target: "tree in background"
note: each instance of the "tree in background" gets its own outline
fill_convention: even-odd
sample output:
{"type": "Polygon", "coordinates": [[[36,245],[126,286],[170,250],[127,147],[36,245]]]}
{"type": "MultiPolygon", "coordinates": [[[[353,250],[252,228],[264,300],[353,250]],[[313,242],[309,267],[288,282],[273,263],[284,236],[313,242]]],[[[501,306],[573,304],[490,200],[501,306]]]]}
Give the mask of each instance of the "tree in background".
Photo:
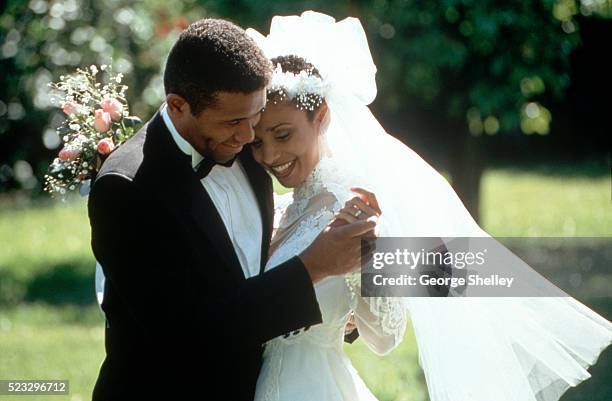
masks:
{"type": "MultiPolygon", "coordinates": [[[[12,0],[6,5],[0,17],[0,173],[0,192],[10,186],[37,187],[36,177],[41,176],[58,143],[54,128],[62,117],[49,102],[47,83],[78,66],[112,61],[115,71],[123,72],[130,87],[128,98],[135,113],[144,119],[152,114],[163,98],[161,74],[167,51],[177,35],[189,22],[207,16],[223,17],[265,32],[273,15],[299,14],[308,8],[328,13],[339,19],[349,16],[359,16],[367,32],[378,69],[379,94],[374,107],[385,118],[409,126],[406,116],[415,110],[427,110],[436,130],[445,131],[444,141],[435,145],[452,148],[448,167],[453,185],[472,213],[477,217],[480,179],[484,167],[482,139],[499,134],[549,134],[552,116],[547,104],[550,98],[562,98],[569,83],[569,56],[580,43],[576,14],[612,16],[612,0],[519,0],[511,2],[488,0],[452,0],[430,1],[402,0],[346,1],[303,1],[241,0],[226,2],[220,0],[168,2],[161,0],[134,2],[123,0],[102,0],[26,1],[12,0]]],[[[395,132],[405,138],[406,132],[395,132]]]]}
{"type": "MultiPolygon", "coordinates": [[[[482,137],[504,134],[548,135],[553,115],[545,103],[553,99],[562,99],[570,82],[570,55],[580,43],[576,18],[578,14],[612,16],[612,1],[606,0],[522,0],[509,2],[496,0],[443,0],[439,1],[387,0],[336,2],[267,2],[244,0],[235,2],[219,4],[217,10],[220,14],[234,16],[240,23],[266,30],[271,15],[296,14],[305,9],[313,9],[329,13],[339,19],[349,16],[359,16],[367,32],[378,69],[379,94],[374,107],[381,112],[385,121],[394,120],[405,127],[411,125],[403,116],[415,115],[407,112],[412,109],[427,110],[432,121],[428,126],[445,132],[444,142],[434,145],[451,148],[449,160],[446,164],[453,186],[472,214],[478,219],[480,182],[484,166],[482,137]]],[[[405,139],[407,132],[394,132],[405,139]]]]}
{"type": "Polygon", "coordinates": [[[192,21],[205,15],[204,10],[192,2],[169,3],[162,0],[135,2],[127,0],[73,0],[57,1],[35,0],[13,0],[6,4],[0,15],[0,191],[21,187],[37,193],[41,190],[41,179],[50,160],[55,157],[60,141],[54,130],[65,117],[51,101],[49,83],[58,80],[60,75],[74,72],[77,67],[112,63],[114,71],[125,74],[124,82],[130,87],[127,94],[134,115],[149,117],[161,103],[164,96],[161,72],[169,49],[180,32],[192,21]]]}
{"type": "MultiPolygon", "coordinates": [[[[385,8],[377,8],[373,2],[372,15],[377,18],[368,25],[370,30],[378,30],[377,51],[387,53],[386,62],[378,63],[383,79],[379,84],[386,95],[382,100],[386,109],[398,111],[415,103],[424,103],[440,115],[439,128],[447,131],[451,150],[448,168],[454,188],[474,216],[478,218],[480,181],[483,169],[482,137],[488,135],[521,133],[545,135],[549,133],[552,116],[546,105],[546,100],[563,98],[569,84],[570,68],[569,62],[570,54],[581,42],[575,17],[579,12],[580,4],[572,0],[527,0],[510,2],[490,0],[445,0],[436,2],[388,1],[385,8]],[[404,88],[400,92],[391,88],[404,88]]],[[[607,3],[608,11],[611,2],[584,1],[581,12],[588,15],[607,3]]]]}

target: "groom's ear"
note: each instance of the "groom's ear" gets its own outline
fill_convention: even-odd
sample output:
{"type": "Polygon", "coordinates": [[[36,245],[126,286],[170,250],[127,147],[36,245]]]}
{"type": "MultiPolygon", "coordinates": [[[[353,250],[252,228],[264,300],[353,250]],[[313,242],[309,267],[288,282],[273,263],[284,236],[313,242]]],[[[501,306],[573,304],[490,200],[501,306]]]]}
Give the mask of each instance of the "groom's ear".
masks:
{"type": "Polygon", "coordinates": [[[188,113],[191,114],[190,104],[181,96],[176,94],[171,93],[166,96],[166,101],[168,109],[170,115],[179,118],[184,116],[188,113]]]}

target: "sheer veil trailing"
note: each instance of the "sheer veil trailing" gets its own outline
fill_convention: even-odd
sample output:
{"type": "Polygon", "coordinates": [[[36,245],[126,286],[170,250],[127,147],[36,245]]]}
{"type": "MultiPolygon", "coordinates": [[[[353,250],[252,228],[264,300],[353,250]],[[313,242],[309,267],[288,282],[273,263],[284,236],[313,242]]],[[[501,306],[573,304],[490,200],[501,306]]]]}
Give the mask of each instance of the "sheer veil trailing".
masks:
{"type": "MultiPolygon", "coordinates": [[[[540,297],[536,298],[405,298],[406,309],[410,315],[417,340],[420,364],[425,374],[431,401],[557,401],[565,390],[590,377],[586,368],[594,363],[602,350],[612,341],[612,324],[571,297],[540,297]]],[[[376,67],[372,60],[365,33],[358,19],[348,18],[338,22],[324,14],[308,11],[299,16],[273,17],[269,35],[265,37],[253,29],[247,30],[270,58],[282,55],[296,55],[304,58],[318,69],[328,86],[325,98],[330,110],[331,120],[325,137],[329,156],[341,166],[347,186],[362,186],[375,192],[383,211],[379,224],[381,236],[398,237],[489,237],[476,223],[446,180],[412,150],[388,134],[367,107],[376,97],[376,67]]]]}

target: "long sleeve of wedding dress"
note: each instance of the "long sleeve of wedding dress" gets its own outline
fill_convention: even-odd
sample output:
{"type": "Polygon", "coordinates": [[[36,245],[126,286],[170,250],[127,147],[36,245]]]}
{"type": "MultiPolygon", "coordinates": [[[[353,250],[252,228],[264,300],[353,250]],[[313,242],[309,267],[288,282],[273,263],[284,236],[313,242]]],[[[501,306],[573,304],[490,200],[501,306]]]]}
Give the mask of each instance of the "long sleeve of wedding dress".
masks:
{"type": "MultiPolygon", "coordinates": [[[[404,336],[406,325],[406,315],[403,301],[399,298],[381,297],[361,297],[361,291],[359,271],[345,275],[345,279],[350,296],[350,309],[354,313],[355,321],[361,337],[370,350],[380,355],[387,354],[400,344],[404,336]]],[[[314,228],[316,234],[326,226],[334,215],[330,211],[337,211],[345,201],[356,195],[348,190],[348,183],[344,185],[337,181],[340,175],[335,175],[332,179],[326,173],[326,187],[334,187],[334,193],[329,192],[322,186],[315,191],[311,192],[312,197],[309,207],[311,214],[317,216],[318,221],[314,228]]],[[[285,220],[289,217],[286,213],[293,200],[293,196],[290,192],[282,195],[275,195],[275,211],[274,230],[279,228],[281,220],[285,220]]],[[[311,179],[322,181],[321,170],[329,171],[331,164],[323,162],[311,179]]]]}
{"type": "Polygon", "coordinates": [[[385,297],[362,297],[359,273],[351,273],[346,276],[347,284],[351,292],[351,308],[354,312],[356,325],[362,338],[370,350],[380,355],[387,354],[399,345],[403,338],[406,326],[406,312],[401,298],[385,297]]]}
{"type": "MultiPolygon", "coordinates": [[[[346,281],[351,297],[351,309],[354,313],[356,325],[363,340],[370,350],[380,355],[387,354],[399,345],[403,338],[406,326],[406,315],[403,303],[399,298],[377,297],[362,297],[359,276],[359,272],[346,274],[346,281]]],[[[347,200],[355,195],[338,185],[338,191],[332,196],[327,197],[319,196],[320,209],[324,210],[329,209],[336,210],[347,200]]],[[[279,224],[293,198],[291,192],[281,195],[275,195],[275,212],[274,229],[278,228],[279,224]]],[[[327,219],[322,219],[317,228],[325,227],[327,219]]]]}
{"type": "MultiPolygon", "coordinates": [[[[376,397],[367,388],[343,350],[344,329],[351,313],[355,313],[356,323],[362,339],[371,350],[379,354],[387,353],[401,342],[406,324],[404,307],[397,300],[381,298],[361,298],[358,282],[352,275],[328,277],[314,286],[324,323],[291,332],[270,341],[266,344],[255,400],[260,401],[376,401],[376,397]]],[[[338,174],[331,173],[332,166],[323,160],[305,182],[292,193],[275,197],[275,234],[272,242],[270,259],[265,269],[271,269],[306,248],[334,217],[334,213],[342,207],[345,201],[356,195],[349,190],[350,184],[343,182],[330,191],[338,174]]]]}

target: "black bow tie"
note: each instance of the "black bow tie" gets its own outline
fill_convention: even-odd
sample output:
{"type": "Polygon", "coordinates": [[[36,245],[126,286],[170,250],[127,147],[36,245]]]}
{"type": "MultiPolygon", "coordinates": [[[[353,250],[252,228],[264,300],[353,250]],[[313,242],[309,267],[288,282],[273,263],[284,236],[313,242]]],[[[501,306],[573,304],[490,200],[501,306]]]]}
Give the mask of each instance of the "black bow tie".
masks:
{"type": "Polygon", "coordinates": [[[235,157],[228,161],[223,163],[217,162],[211,158],[206,158],[201,161],[197,166],[196,170],[196,174],[200,180],[201,179],[205,178],[210,172],[215,165],[220,165],[226,167],[231,167],[236,159],[235,157]]]}

